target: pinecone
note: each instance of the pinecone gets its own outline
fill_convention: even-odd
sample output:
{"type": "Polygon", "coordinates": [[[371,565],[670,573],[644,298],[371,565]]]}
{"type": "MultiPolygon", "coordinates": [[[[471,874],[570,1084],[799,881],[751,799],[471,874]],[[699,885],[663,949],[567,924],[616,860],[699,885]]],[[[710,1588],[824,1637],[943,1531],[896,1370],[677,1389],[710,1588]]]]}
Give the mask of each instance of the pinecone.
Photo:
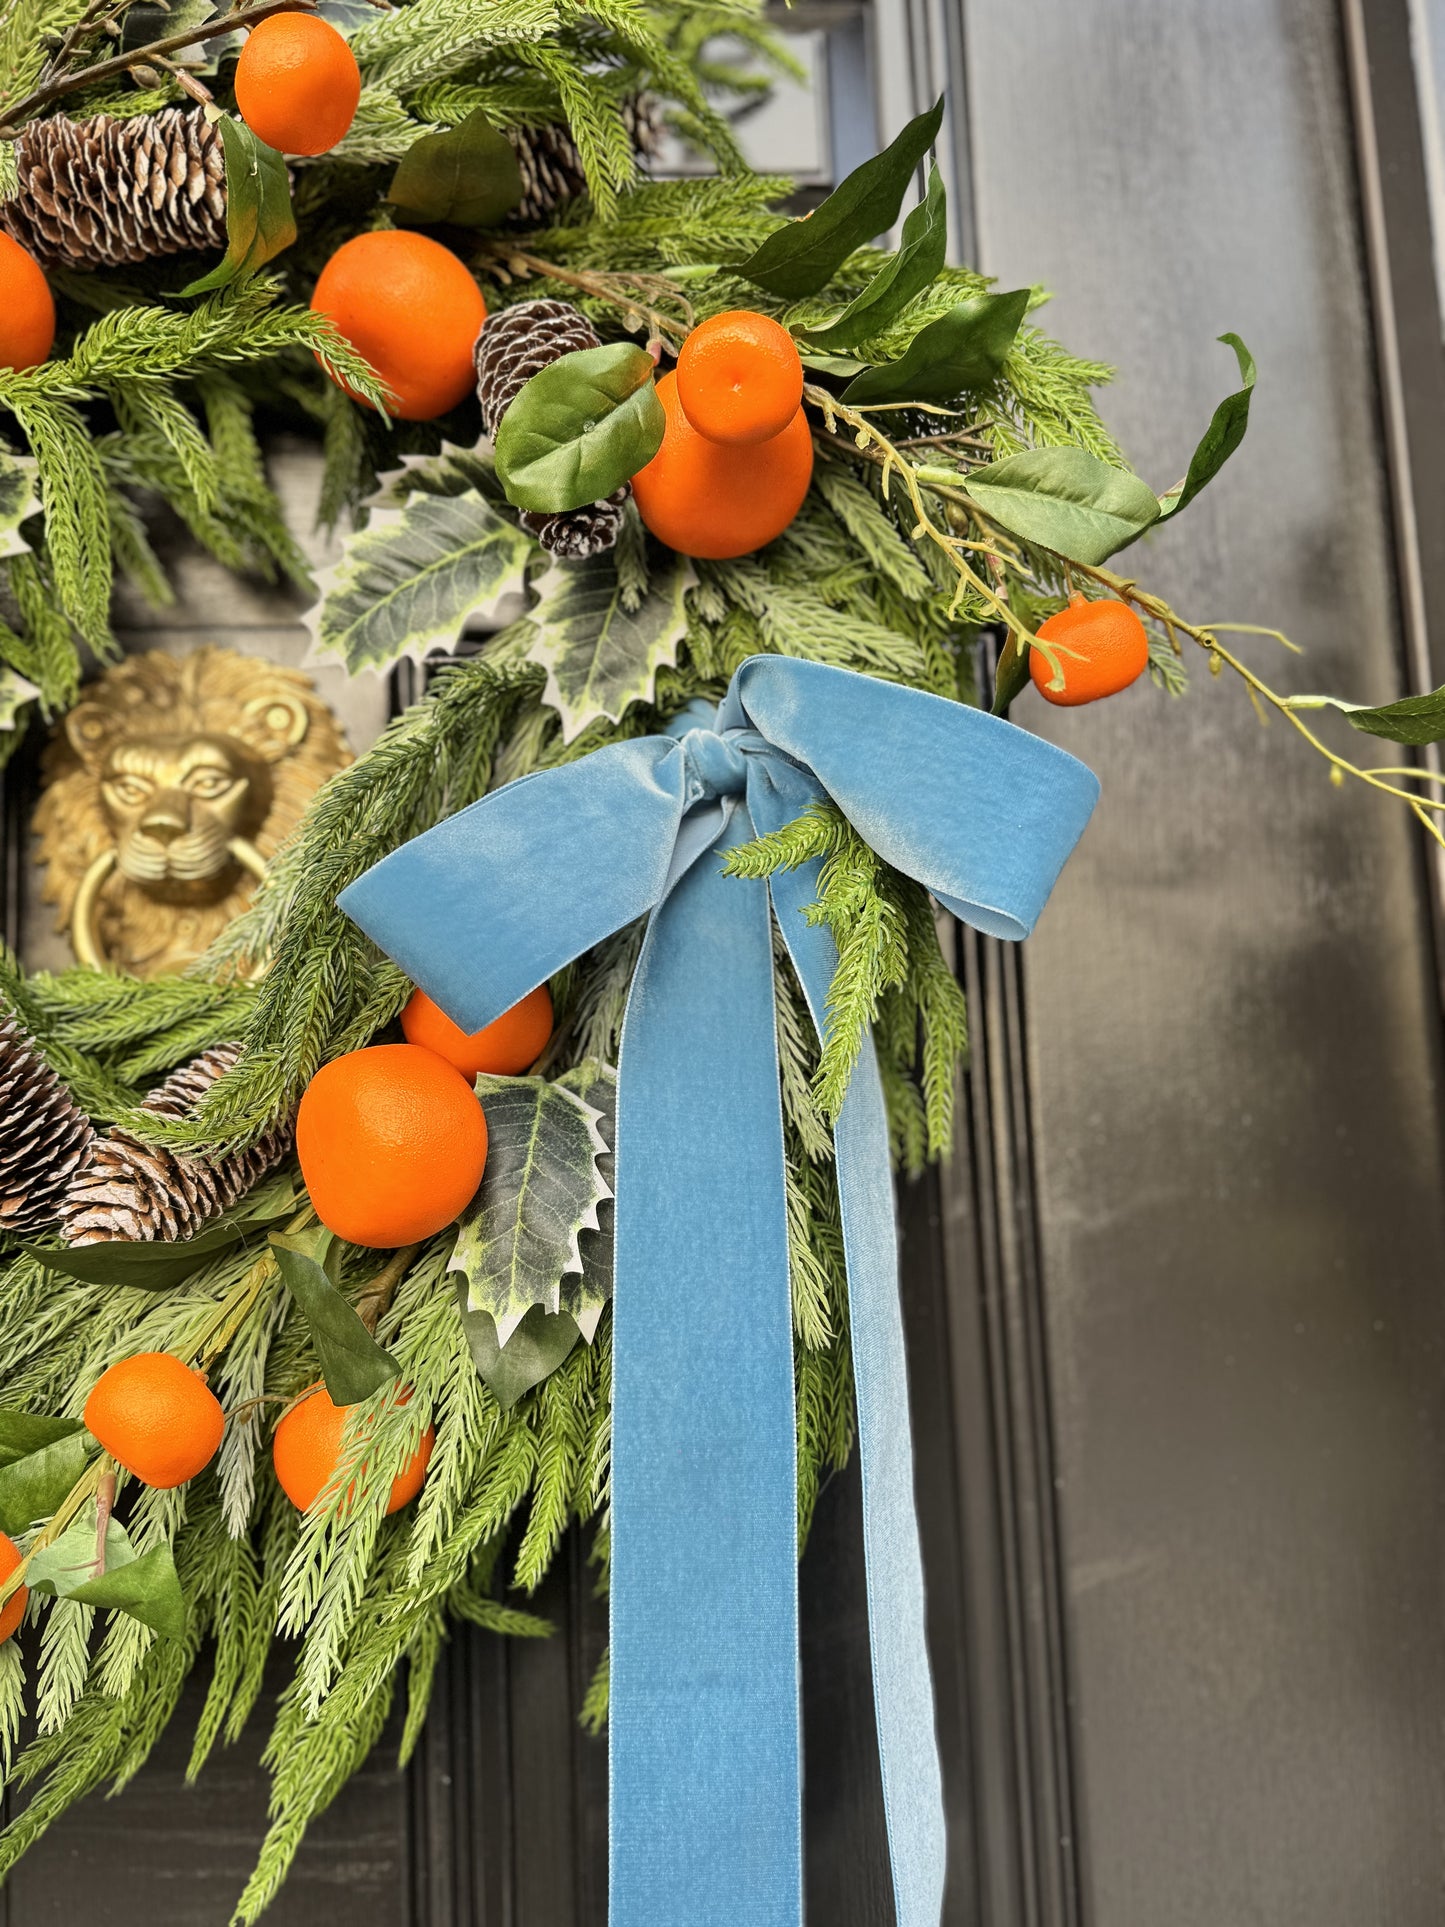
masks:
{"type": "MultiPolygon", "coordinates": [[[[494,436],[507,407],[532,376],[564,354],[601,345],[599,337],[587,318],[570,303],[551,298],[537,298],[502,309],[490,317],[476,342],[478,393],[486,432],[494,436]]],[[[612,549],[618,538],[631,485],[626,483],[604,501],[556,514],[527,511],[520,516],[521,526],[553,554],[570,559],[585,559],[612,549]]]]}
{"type": "Polygon", "coordinates": [[[47,1066],[22,1026],[12,1018],[0,1019],[0,1206],[0,1235],[34,1236],[58,1218],[63,1199],[76,1170],[83,1164],[95,1135],[89,1120],[74,1104],[62,1080],[47,1066]]]}
{"type": "MultiPolygon", "coordinates": [[[[579,152],[566,125],[548,125],[536,129],[509,129],[507,136],[518,158],[524,196],[510,218],[520,226],[544,225],[550,215],[585,191],[587,183],[579,152]]],[[[623,102],[621,111],[639,162],[645,165],[657,156],[663,131],[659,104],[651,95],[635,95],[623,102]]]]}
{"type": "MultiPolygon", "coordinates": [[[[226,1210],[287,1155],[292,1141],[290,1129],[277,1127],[251,1147],[212,1158],[174,1152],[162,1146],[145,1144],[117,1128],[94,1140],[88,1159],[71,1184],[61,1210],[63,1238],[73,1247],[109,1241],[173,1241],[193,1237],[207,1221],[226,1210]]],[[[143,1108],[172,1119],[190,1115],[210,1085],[239,1059],[240,1045],[216,1045],[176,1070],[146,1098],[143,1108]]]]}
{"type": "Polygon", "coordinates": [[[216,128],[198,111],[170,108],[150,116],[121,121],[102,114],[77,123],[61,116],[26,125],[15,147],[20,188],[14,197],[0,206],[0,224],[44,266],[107,267],[182,252],[226,246],[224,149],[216,128]]]}

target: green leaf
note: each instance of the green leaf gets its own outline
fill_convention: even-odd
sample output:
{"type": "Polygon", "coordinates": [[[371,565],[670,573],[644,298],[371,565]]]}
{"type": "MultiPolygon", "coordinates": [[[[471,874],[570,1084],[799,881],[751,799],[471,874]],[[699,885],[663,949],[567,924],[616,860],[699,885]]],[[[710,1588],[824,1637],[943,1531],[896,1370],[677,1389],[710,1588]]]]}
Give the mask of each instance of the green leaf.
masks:
{"type": "Polygon", "coordinates": [[[485,439],[469,448],[445,442],[435,454],[404,454],[399,468],[379,474],[375,491],[363,504],[369,511],[401,508],[415,494],[449,497],[477,494],[492,506],[504,505],[505,497],[493,465],[490,441],[485,439]]]}
{"type": "Polygon", "coordinates": [[[574,1091],[546,1079],[481,1076],[476,1082],[489,1130],[486,1168],[477,1197],[462,1215],[449,1269],[463,1273],[468,1283],[468,1308],[488,1311],[495,1320],[499,1343],[504,1349],[532,1305],[554,1314],[562,1308],[563,1276],[583,1273],[580,1233],[599,1228],[599,1206],[611,1194],[598,1166],[609,1148],[600,1131],[600,1114],[574,1091]]]}
{"type": "Polygon", "coordinates": [[[1356,730],[1401,744],[1418,747],[1445,740],[1445,685],[1423,695],[1410,697],[1382,706],[1357,705],[1329,695],[1301,695],[1285,699],[1285,708],[1302,711],[1329,707],[1339,711],[1356,730]]]}
{"type": "Polygon", "coordinates": [[[306,617],[318,650],[341,658],[349,672],[387,669],[406,655],[421,663],[432,649],[451,649],[467,621],[495,624],[506,598],[525,594],[527,564],[538,552],[533,541],[471,488],[453,496],[417,491],[397,509],[373,509],[367,529],[348,538],[341,562],[320,577],[321,599],[306,617]]]}
{"type": "Polygon", "coordinates": [[[559,514],[606,498],[648,463],[661,445],[666,418],[654,384],[655,362],[646,349],[630,342],[615,342],[562,355],[531,377],[506,409],[495,436],[496,469],[509,501],[523,510],[559,514]]]}
{"type": "Polygon", "coordinates": [[[823,288],[850,254],[893,226],[914,171],[934,143],[942,123],[944,102],[941,96],[934,108],[910,121],[888,148],[853,171],[810,216],[789,223],[772,234],[736,271],[745,279],[789,300],[815,294],[823,288]]]}
{"type": "Polygon", "coordinates": [[[563,1275],[560,1307],[575,1318],[585,1342],[592,1343],[604,1304],[612,1297],[614,1270],[615,1223],[615,1165],[617,1070],[596,1059],[588,1059],[559,1076],[557,1082],[578,1096],[598,1113],[601,1133],[609,1148],[598,1160],[598,1172],[612,1195],[598,1205],[596,1229],[584,1228],[578,1239],[583,1272],[563,1275]]]}
{"type": "Polygon", "coordinates": [[[24,1580],[33,1591],[74,1600],[81,1604],[124,1612],[165,1637],[183,1639],[187,1629],[187,1609],[170,1545],[157,1545],[138,1557],[125,1529],[112,1515],[107,1523],[102,1573],[95,1570],[100,1515],[93,1500],[54,1544],[35,1553],[24,1580]]]}
{"type": "Polygon", "coordinates": [[[182,1282],[213,1257],[239,1242],[244,1233],[233,1221],[219,1221],[190,1240],[134,1243],[118,1240],[75,1248],[23,1245],[22,1249],[53,1273],[102,1287],[136,1287],[148,1290],[167,1290],[182,1282]]]}
{"type": "Polygon", "coordinates": [[[931,165],[925,198],[905,219],[899,248],[890,255],[868,284],[828,326],[807,330],[810,344],[827,352],[849,348],[889,327],[916,296],[932,284],[944,265],[947,248],[946,193],[937,165],[931,165]]]}
{"type": "Polygon", "coordinates": [[[0,558],[31,553],[31,546],[20,532],[20,523],[41,511],[37,489],[39,463],[31,456],[17,456],[0,449],[0,558]]]}
{"type": "Polygon", "coordinates": [[[413,224],[448,223],[469,228],[493,225],[518,206],[524,194],[518,157],[510,143],[480,108],[452,129],[423,136],[412,144],[400,161],[385,198],[403,210],[413,224]]]}
{"type": "Polygon", "coordinates": [[[1152,490],[1131,472],[1112,467],[1082,448],[1068,446],[1031,449],[975,471],[964,480],[965,489],[994,522],[1026,541],[1088,566],[1098,566],[1159,518],[1159,503],[1152,490]]]}
{"type": "Polygon", "coordinates": [[[284,1281],[305,1317],[328,1393],[337,1406],[358,1404],[401,1374],[398,1362],[374,1338],[348,1300],[341,1294],[326,1268],[325,1260],[335,1253],[330,1232],[309,1232],[295,1235],[273,1234],[270,1241],[284,1281]]]}
{"type": "Polygon", "coordinates": [[[84,1471],[92,1443],[82,1427],[55,1438],[0,1468],[0,1530],[13,1538],[50,1518],[84,1471]]]}
{"type": "Polygon", "coordinates": [[[55,1273],[97,1286],[170,1290],[223,1251],[230,1249],[259,1227],[291,1212],[297,1203],[296,1183],[284,1172],[258,1187],[247,1200],[188,1240],[137,1242],[114,1240],[77,1248],[22,1245],[21,1249],[55,1273]]]}
{"type": "Polygon", "coordinates": [[[260,268],[295,242],[297,232],[286,162],[278,152],[259,140],[241,120],[223,115],[216,118],[225,152],[228,251],[217,267],[180,291],[185,296],[192,296],[250,279],[260,268]]]}
{"type": "Polygon", "coordinates": [[[467,1343],[478,1372],[504,1410],[510,1408],[527,1391],[547,1377],[565,1360],[579,1339],[576,1321],[566,1312],[551,1314],[534,1305],[515,1329],[505,1349],[498,1342],[495,1320],[489,1312],[469,1310],[467,1280],[459,1278],[456,1283],[458,1307],[467,1343]]]}
{"type": "Polygon", "coordinates": [[[540,599],[528,615],[534,631],[526,655],[548,670],[542,700],[561,715],[564,742],[571,742],[594,720],[603,716],[617,723],[634,702],[652,701],[658,669],[676,664],[678,649],[686,634],[685,595],[697,580],[691,562],[669,550],[652,558],[647,591],[638,606],[632,609],[612,551],[583,562],[556,561],[536,585],[540,599]]]}
{"type": "Polygon", "coordinates": [[[1219,404],[1203,437],[1196,448],[1184,480],[1160,498],[1160,519],[1166,519],[1178,513],[1210,482],[1241,443],[1246,432],[1256,376],[1255,363],[1244,343],[1236,334],[1226,333],[1217,339],[1232,348],[1237,359],[1242,386],[1219,404]]]}
{"type": "Polygon", "coordinates": [[[188,1624],[187,1606],[170,1545],[161,1544],[117,1564],[111,1561],[108,1548],[106,1574],[76,1587],[67,1595],[79,1603],[121,1611],[145,1624],[161,1636],[179,1641],[185,1638],[188,1624]]]}
{"type": "Polygon", "coordinates": [[[1028,685],[1030,678],[1027,649],[1021,648],[1014,633],[1010,630],[1001,649],[995,675],[995,695],[991,713],[1005,717],[1011,705],[1028,685]]]}
{"type": "Polygon", "coordinates": [[[999,294],[979,294],[965,300],[918,332],[899,361],[870,368],[852,380],[840,398],[847,404],[862,405],[906,401],[947,403],[967,390],[983,387],[999,373],[1028,307],[1031,291],[1026,288],[999,294]]]}
{"type": "Polygon", "coordinates": [[[80,1420],[30,1414],[10,1409],[0,1409],[0,1468],[6,1467],[48,1445],[78,1433],[84,1429],[80,1420]]]}

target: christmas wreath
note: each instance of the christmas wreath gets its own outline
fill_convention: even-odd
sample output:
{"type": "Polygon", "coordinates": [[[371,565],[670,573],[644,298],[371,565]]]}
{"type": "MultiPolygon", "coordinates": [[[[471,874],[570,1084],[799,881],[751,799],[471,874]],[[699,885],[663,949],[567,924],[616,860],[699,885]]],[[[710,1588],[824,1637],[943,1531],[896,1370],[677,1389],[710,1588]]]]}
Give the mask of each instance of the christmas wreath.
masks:
{"type": "MultiPolygon", "coordinates": [[[[549,951],[523,915],[497,914],[492,996],[431,998],[361,927],[408,955],[407,926],[470,918],[465,886],[438,911],[419,869],[389,902],[362,878],[443,822],[496,838],[504,797],[556,815],[546,847],[518,835],[483,907],[546,892],[533,863],[622,870],[642,792],[723,812],[762,769],[798,809],[725,844],[726,881],[801,912],[768,934],[791,1331],[797,1546],[855,1431],[848,1228],[834,1141],[861,1063],[880,1082],[893,1163],[910,1172],[947,1152],[967,1025],[937,906],[1021,935],[1092,801],[1054,752],[1004,722],[1015,701],[1089,702],[1147,678],[1177,696],[1193,649],[1319,747],[1332,770],[1397,796],[1441,840],[1428,772],[1362,768],[1324,743],[1305,715],[1333,698],[1280,695],[1225,639],[1250,625],[1189,622],[1110,560],[1189,505],[1244,437],[1255,373],[1248,351],[1178,483],[1160,493],[1130,471],[1090,399],[1108,370],[1073,357],[1036,324],[1044,297],[948,264],[935,106],[801,219],[738,156],[729,115],[787,62],[751,0],[428,0],[156,8],[141,0],[8,0],[0,26],[0,757],[74,700],[87,663],[110,660],[116,579],[161,604],[171,591],[147,528],[160,506],[228,568],[313,585],[265,473],[267,428],[309,426],[324,446],[323,518],[352,528],[310,614],[317,650],[357,672],[425,664],[427,693],[319,794],[246,909],[188,973],[142,981],[94,970],[0,974],[0,1765],[26,1798],[0,1839],[3,1870],[76,1798],[139,1770],[196,1667],[209,1681],[191,1771],[250,1720],[276,1640],[292,1655],[268,1746],[272,1822],[235,1919],[253,1922],[277,1891],[307,1825],[368,1756],[402,1693],[411,1753],[449,1625],[545,1636],[527,1604],[572,1523],[591,1531],[601,1583],[609,1577],[618,1048],[646,934],[697,851],[549,951]],[[957,720],[1028,785],[977,832],[998,893],[919,861],[870,816],[871,781],[902,792],[957,720]],[[889,757],[873,772],[822,768],[820,723],[858,702],[889,757]],[[664,139],[712,158],[713,172],[666,179],[653,165],[664,139]],[[827,945],[821,994],[795,931],[827,945]],[[1022,884],[1031,836],[1057,844],[1022,884]]],[[[1445,734],[1441,692],[1378,709],[1335,703],[1361,731],[1416,745],[1445,734]]],[[[595,1729],[608,1717],[605,1667],[578,1712],[595,1729]]]]}

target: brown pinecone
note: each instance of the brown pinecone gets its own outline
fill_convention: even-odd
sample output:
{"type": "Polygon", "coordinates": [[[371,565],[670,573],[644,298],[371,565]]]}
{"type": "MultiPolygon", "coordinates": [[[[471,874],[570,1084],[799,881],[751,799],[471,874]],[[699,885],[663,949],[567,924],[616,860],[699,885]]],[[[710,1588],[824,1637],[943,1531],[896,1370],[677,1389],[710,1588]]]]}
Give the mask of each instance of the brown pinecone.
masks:
{"type": "Polygon", "coordinates": [[[107,267],[182,252],[220,248],[226,244],[224,151],[219,133],[200,111],[170,108],[149,116],[119,121],[103,114],[77,123],[60,116],[28,124],[16,144],[19,192],[0,207],[0,224],[44,266],[107,267]]]}
{"type": "Polygon", "coordinates": [[[95,1135],[89,1120],[74,1104],[63,1082],[43,1060],[26,1031],[14,1018],[0,1018],[0,1234],[27,1237],[41,1232],[59,1216],[62,1201],[77,1169],[83,1164],[95,1135]]]}
{"type": "MultiPolygon", "coordinates": [[[[73,1247],[109,1241],[173,1241],[192,1237],[210,1220],[231,1207],[288,1153],[293,1138],[290,1129],[277,1127],[251,1147],[212,1158],[174,1152],[163,1146],[143,1143],[117,1128],[94,1140],[88,1160],[72,1182],[61,1209],[62,1237],[73,1247]]],[[[175,1071],[146,1098],[143,1108],[163,1116],[177,1118],[191,1114],[210,1085],[239,1059],[240,1045],[214,1046],[175,1071]]]]}
{"type": "MultiPolygon", "coordinates": [[[[521,226],[536,226],[545,223],[549,216],[586,190],[586,177],[576,145],[566,125],[550,125],[538,128],[508,130],[507,136],[518,158],[524,196],[510,218],[521,226]]],[[[661,145],[662,125],[658,101],[647,95],[636,95],[623,102],[621,111],[639,161],[645,165],[655,157],[661,145]]]]}
{"type": "MultiPolygon", "coordinates": [[[[475,352],[482,417],[488,433],[494,435],[508,406],[532,376],[564,354],[601,345],[599,336],[585,316],[572,304],[549,297],[516,303],[491,315],[482,329],[475,352]]],[[[556,514],[527,511],[520,515],[521,526],[553,554],[570,559],[586,559],[614,547],[619,535],[631,484],[625,484],[604,501],[556,514]]]]}

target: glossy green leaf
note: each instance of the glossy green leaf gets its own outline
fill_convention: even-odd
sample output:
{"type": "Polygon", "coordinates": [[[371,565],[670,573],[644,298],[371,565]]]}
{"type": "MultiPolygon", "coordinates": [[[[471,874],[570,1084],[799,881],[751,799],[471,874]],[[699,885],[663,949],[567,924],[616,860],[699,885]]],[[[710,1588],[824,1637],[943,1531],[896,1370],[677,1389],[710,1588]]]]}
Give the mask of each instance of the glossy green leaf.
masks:
{"type": "MultiPolygon", "coordinates": [[[[320,599],[306,617],[318,652],[339,657],[350,673],[388,669],[405,656],[422,663],[432,649],[451,649],[468,623],[495,624],[511,597],[519,604],[525,592],[527,566],[539,550],[509,514],[500,513],[472,487],[453,493],[417,485],[397,507],[372,508],[367,528],[349,538],[340,563],[320,576],[320,599]]],[[[403,476],[394,483],[398,489],[410,482],[403,476]]]]}
{"type": "Polygon", "coordinates": [[[216,120],[225,150],[227,251],[218,266],[180,291],[190,297],[246,280],[293,243],[297,233],[286,160],[279,153],[261,141],[237,118],[221,115],[216,120]]]}
{"type": "Polygon", "coordinates": [[[514,1078],[483,1076],[476,1081],[488,1127],[487,1165],[477,1197],[460,1218],[457,1241],[448,1269],[464,1274],[469,1286],[468,1309],[488,1311],[495,1320],[498,1343],[507,1349],[517,1327],[534,1304],[554,1314],[563,1308],[563,1281],[570,1273],[579,1282],[569,1301],[584,1312],[594,1307],[584,1289],[580,1235],[599,1229],[599,1206],[611,1196],[599,1165],[610,1149],[600,1130],[600,1113],[574,1090],[541,1077],[514,1078]]]}
{"type": "Polygon", "coordinates": [[[668,550],[652,556],[647,591],[632,608],[612,551],[585,561],[556,561],[536,585],[540,599],[528,615],[533,631],[525,653],[548,670],[542,700],[560,714],[564,742],[570,742],[598,716],[619,722],[633,703],[652,701],[659,669],[675,665],[687,625],[685,596],[697,579],[690,561],[668,550]]]}
{"type": "Polygon", "coordinates": [[[11,1409],[0,1409],[0,1469],[55,1442],[79,1433],[84,1428],[79,1420],[31,1414],[11,1409]]]}
{"type": "Polygon", "coordinates": [[[187,1635],[188,1610],[170,1545],[161,1544],[136,1557],[114,1564],[109,1559],[106,1574],[75,1587],[68,1596],[79,1603],[124,1612],[166,1638],[181,1640],[187,1635]]]}
{"type": "Polygon", "coordinates": [[[990,518],[1014,535],[1082,564],[1097,567],[1159,518],[1159,499],[1135,474],[1110,466],[1080,447],[1035,448],[972,472],[963,483],[967,491],[990,518]]]}
{"type": "Polygon", "coordinates": [[[1030,651],[1020,646],[1013,632],[1009,631],[999,655],[995,676],[995,693],[991,714],[1006,716],[1011,705],[1028,685],[1030,678],[1028,659],[1030,651]]]}
{"type": "Polygon", "coordinates": [[[868,368],[849,383],[841,398],[846,404],[865,405],[906,401],[948,403],[966,391],[984,386],[998,375],[1028,308],[1031,290],[1024,288],[1000,294],[980,294],[969,298],[919,331],[900,360],[868,368]]]}
{"type": "Polygon", "coordinates": [[[896,220],[911,178],[938,136],[945,106],[941,96],[932,109],[910,121],[888,148],[853,171],[810,216],[791,222],[775,232],[735,271],[745,279],[780,296],[795,299],[814,294],[824,288],[848,256],[890,228],[896,220]]]}
{"type": "Polygon", "coordinates": [[[522,510],[559,514],[606,498],[648,463],[661,445],[666,418],[654,384],[655,363],[646,349],[630,342],[617,342],[564,354],[529,379],[505,411],[495,437],[496,470],[509,501],[522,510]]]}
{"type": "Polygon", "coordinates": [[[401,1374],[397,1360],[379,1344],[328,1273],[325,1260],[333,1255],[334,1242],[328,1232],[310,1232],[292,1235],[272,1234],[271,1243],[282,1277],[306,1319],[328,1393],[336,1405],[347,1406],[360,1403],[401,1374]]]}
{"type": "Polygon", "coordinates": [[[570,1353],[580,1337],[576,1321],[566,1312],[550,1314],[535,1305],[518,1324],[505,1347],[499,1345],[495,1321],[489,1311],[469,1309],[467,1281],[459,1277],[456,1282],[458,1309],[467,1343],[479,1374],[503,1409],[511,1408],[521,1396],[552,1373],[570,1353]]]}
{"type": "Polygon", "coordinates": [[[1391,704],[1379,706],[1355,705],[1330,695],[1303,695],[1285,699],[1285,706],[1294,711],[1330,708],[1340,711],[1355,730],[1405,745],[1418,747],[1445,740],[1445,686],[1422,695],[1405,698],[1391,704]]]}
{"type": "Polygon", "coordinates": [[[518,158],[509,141],[492,123],[484,111],[478,108],[452,129],[422,136],[408,149],[398,165],[386,196],[414,224],[446,223],[466,227],[493,226],[519,205],[524,193],[518,158]]]}
{"type": "Polygon", "coordinates": [[[889,256],[867,286],[827,326],[807,331],[809,345],[829,353],[853,347],[890,326],[935,279],[944,265],[948,243],[946,197],[942,178],[935,163],[930,169],[925,198],[905,219],[899,248],[889,256]]]}
{"type": "Polygon", "coordinates": [[[0,1530],[12,1538],[51,1518],[83,1472],[93,1443],[83,1429],[78,1428],[10,1461],[0,1469],[0,1530]]]}
{"type": "Polygon", "coordinates": [[[1242,441],[1246,432],[1256,376],[1255,363],[1244,343],[1236,334],[1226,333],[1217,339],[1234,350],[1243,386],[1219,403],[1204,435],[1196,448],[1184,480],[1160,498],[1160,519],[1167,519],[1182,510],[1220,470],[1242,441]]]}
{"type": "Polygon", "coordinates": [[[203,1265],[262,1226],[292,1212],[298,1199],[294,1180],[284,1172],[260,1185],[247,1200],[188,1240],[137,1242],[115,1240],[74,1248],[25,1245],[21,1248],[52,1272],[98,1286],[166,1290],[184,1281],[203,1265]]]}
{"type": "Polygon", "coordinates": [[[35,1554],[24,1580],[33,1590],[86,1605],[124,1612],[165,1637],[183,1639],[187,1631],[188,1612],[170,1546],[163,1543],[138,1556],[125,1530],[113,1516],[107,1522],[102,1572],[97,1570],[96,1550],[99,1533],[99,1513],[93,1500],[56,1542],[35,1554]]]}

